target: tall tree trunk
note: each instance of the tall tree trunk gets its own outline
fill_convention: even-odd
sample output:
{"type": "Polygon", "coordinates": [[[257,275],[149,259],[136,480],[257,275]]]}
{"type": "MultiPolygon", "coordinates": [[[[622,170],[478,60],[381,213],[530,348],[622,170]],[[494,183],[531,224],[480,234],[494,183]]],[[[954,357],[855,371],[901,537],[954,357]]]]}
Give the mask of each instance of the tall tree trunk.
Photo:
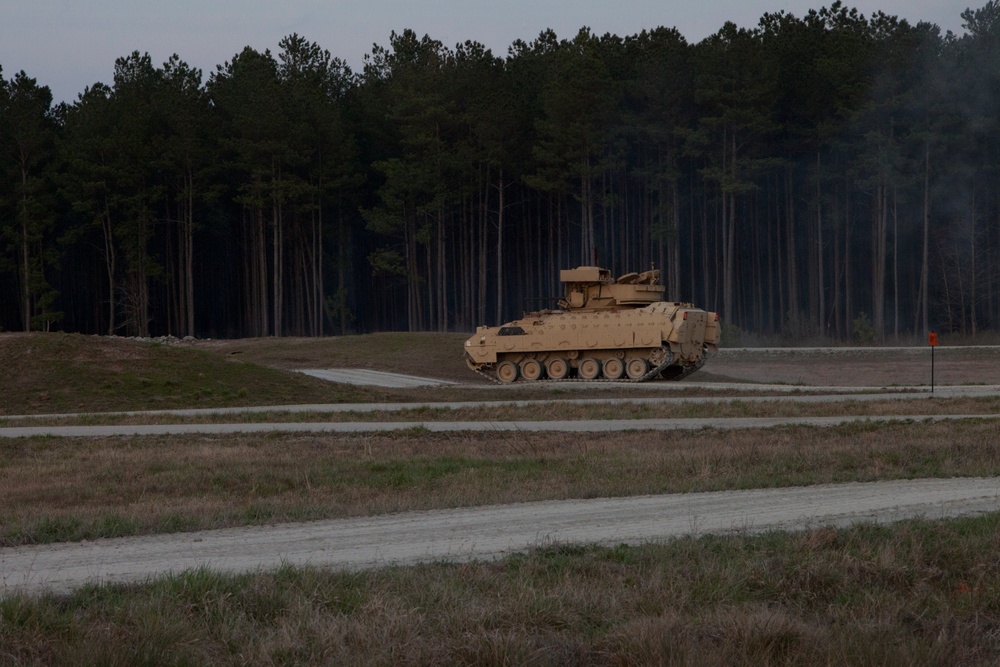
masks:
{"type": "Polygon", "coordinates": [[[549,235],[550,245],[549,252],[550,260],[553,270],[549,277],[550,293],[561,295],[561,287],[559,271],[569,266],[564,262],[564,253],[561,224],[562,218],[562,196],[546,193],[545,196],[548,204],[547,209],[547,217],[549,228],[549,235]]]}
{"type": "Polygon", "coordinates": [[[478,280],[476,325],[485,325],[487,316],[488,274],[488,256],[487,249],[489,234],[489,213],[490,170],[487,166],[485,180],[486,186],[482,192],[479,208],[479,233],[478,280]]]}
{"type": "MultiPolygon", "coordinates": [[[[22,312],[23,331],[31,331],[31,324],[34,308],[32,301],[31,257],[29,228],[30,224],[30,214],[28,202],[28,169],[26,168],[28,157],[22,150],[19,155],[21,183],[20,211],[18,216],[21,222],[21,254],[23,313],[22,312]]],[[[39,252],[38,259],[40,272],[41,268],[42,256],[39,252]]]]}
{"type": "MultiPolygon", "coordinates": [[[[834,237],[832,242],[833,254],[832,262],[833,296],[832,310],[833,324],[833,331],[835,336],[842,339],[844,336],[844,330],[842,314],[842,269],[840,259],[840,231],[839,226],[834,225],[834,237]]],[[[835,209],[832,216],[833,221],[839,220],[839,213],[836,209],[837,198],[835,196],[834,201],[835,209]]]]}
{"type": "MultiPolygon", "coordinates": [[[[771,332],[775,330],[774,323],[777,279],[775,260],[775,248],[778,244],[780,223],[778,213],[779,207],[775,198],[777,189],[772,186],[766,194],[767,208],[765,217],[766,251],[765,277],[767,286],[767,296],[766,331],[771,332]]],[[[773,175],[768,175],[768,181],[772,181],[773,175]]]]}
{"type": "MultiPolygon", "coordinates": [[[[702,272],[703,299],[702,303],[707,304],[715,304],[718,303],[711,298],[710,263],[709,259],[711,255],[708,236],[708,208],[707,193],[702,195],[701,218],[701,251],[699,255],[702,272]]],[[[718,310],[717,306],[712,310],[718,310]]]]}
{"type": "Polygon", "coordinates": [[[409,331],[419,331],[422,324],[422,302],[419,289],[419,273],[417,265],[417,251],[415,221],[412,215],[404,211],[405,223],[405,228],[407,287],[407,315],[408,323],[407,327],[409,331]]]}
{"type": "Polygon", "coordinates": [[[438,292],[437,298],[438,308],[438,321],[437,331],[444,332],[448,327],[448,283],[447,260],[444,224],[444,213],[442,208],[438,214],[437,254],[438,292]]]}
{"type": "Polygon", "coordinates": [[[594,237],[594,227],[592,223],[592,206],[590,198],[590,188],[591,184],[589,178],[583,177],[581,185],[581,199],[580,203],[582,232],[581,237],[581,251],[582,259],[581,264],[592,265],[598,264],[598,245],[594,237]]]}
{"type": "Polygon", "coordinates": [[[498,212],[496,258],[496,304],[495,321],[498,325],[503,322],[503,303],[504,299],[503,266],[505,203],[505,188],[504,171],[501,167],[498,176],[498,212]]]}
{"type": "Polygon", "coordinates": [[[972,336],[976,335],[978,330],[977,315],[977,296],[978,292],[977,269],[977,196],[975,183],[973,184],[972,193],[970,229],[970,276],[969,299],[969,310],[970,332],[972,336]]]}
{"type": "Polygon", "coordinates": [[[435,298],[435,273],[432,261],[432,248],[433,238],[429,233],[425,243],[426,282],[427,292],[428,316],[427,326],[420,329],[423,330],[434,330],[436,327],[436,318],[437,312],[435,298]]]}
{"type": "Polygon", "coordinates": [[[894,289],[893,293],[894,309],[894,340],[898,342],[899,338],[899,284],[898,261],[898,221],[897,192],[896,185],[893,183],[892,206],[893,230],[893,281],[894,289]]]}
{"type": "MultiPolygon", "coordinates": [[[[696,198],[694,182],[694,178],[690,178],[688,184],[689,188],[688,205],[689,235],[688,240],[689,270],[690,288],[689,293],[692,300],[697,299],[697,271],[696,267],[704,263],[695,260],[696,256],[695,246],[696,238],[696,198]]],[[[703,302],[707,308],[710,305],[706,302],[703,302]]]]}
{"type": "Polygon", "coordinates": [[[351,246],[351,231],[349,226],[345,223],[342,205],[342,199],[338,203],[337,217],[338,233],[338,267],[337,298],[339,302],[339,329],[342,336],[347,333],[349,319],[348,304],[348,265],[349,259],[348,250],[351,246]]]}
{"type": "Polygon", "coordinates": [[[273,248],[273,335],[279,337],[283,335],[282,329],[283,315],[283,261],[284,257],[283,226],[283,208],[276,194],[272,207],[274,231],[273,248]]]}
{"type": "Polygon", "coordinates": [[[680,228],[681,224],[680,209],[680,200],[677,179],[674,179],[671,184],[671,194],[672,198],[671,209],[672,230],[671,243],[668,250],[670,283],[669,292],[672,301],[680,301],[682,292],[681,277],[681,271],[680,228]]]}
{"type": "Polygon", "coordinates": [[[844,216],[844,267],[845,325],[851,335],[854,316],[853,303],[851,258],[855,249],[852,246],[851,235],[853,223],[851,208],[851,183],[849,171],[845,167],[844,180],[845,195],[844,216]]]}
{"type": "Polygon", "coordinates": [[[920,307],[921,327],[924,337],[929,333],[928,308],[929,244],[930,196],[929,192],[930,168],[930,151],[929,140],[925,140],[924,153],[923,208],[922,252],[920,280],[920,307]]]}
{"type": "MultiPolygon", "coordinates": [[[[799,319],[799,304],[797,258],[795,231],[795,222],[792,166],[787,166],[785,176],[785,188],[786,258],[787,274],[786,278],[788,299],[788,313],[782,313],[782,318],[791,318],[792,322],[797,324],[799,319]]],[[[794,331],[793,335],[798,335],[799,331],[794,331]]]]}
{"type": "Polygon", "coordinates": [[[266,232],[263,206],[258,205],[255,213],[257,233],[256,245],[257,265],[257,297],[258,301],[256,305],[257,318],[256,331],[256,336],[267,336],[269,326],[269,310],[267,281],[268,282],[266,246],[266,232]]]}
{"type": "Polygon", "coordinates": [[[872,261],[872,295],[873,323],[879,342],[885,339],[885,294],[887,255],[888,205],[888,186],[884,179],[880,177],[875,192],[875,200],[872,248],[873,252],[872,261]]]}
{"type": "Polygon", "coordinates": [[[186,292],[186,335],[195,336],[195,313],[193,268],[194,212],[194,178],[189,167],[188,172],[187,203],[184,230],[185,244],[185,250],[183,270],[185,278],[184,285],[186,292]]]}
{"type": "Polygon", "coordinates": [[[830,218],[834,232],[834,236],[831,245],[833,252],[831,268],[831,278],[833,282],[833,301],[831,307],[831,315],[833,322],[833,335],[842,340],[845,334],[843,323],[842,299],[843,269],[840,258],[841,247],[840,243],[842,218],[840,208],[840,199],[836,184],[832,182],[831,186],[833,191],[830,199],[833,207],[830,213],[830,218]]]}
{"type": "Polygon", "coordinates": [[[115,297],[116,283],[115,279],[117,270],[116,263],[116,249],[114,244],[111,213],[106,201],[105,207],[101,218],[104,248],[105,266],[108,279],[108,335],[114,335],[116,328],[116,302],[115,297]]]}
{"type": "MultiPolygon", "coordinates": [[[[23,301],[22,310],[22,317],[23,331],[30,331],[30,327],[32,310],[31,304],[29,239],[27,217],[28,215],[26,202],[22,200],[21,223],[21,230],[22,234],[21,245],[22,287],[22,297],[23,301]]],[[[26,183],[22,182],[22,188],[26,187],[26,183]]]]}
{"type": "Polygon", "coordinates": [[[323,314],[325,299],[325,288],[323,270],[323,215],[324,211],[323,202],[322,178],[320,178],[317,199],[311,258],[311,276],[314,287],[314,299],[311,305],[312,327],[310,334],[315,337],[322,336],[324,319],[323,314]]]}
{"type": "Polygon", "coordinates": [[[826,337],[826,308],[825,295],[826,289],[824,279],[824,249],[822,225],[821,172],[821,151],[817,148],[816,161],[816,205],[817,217],[816,221],[817,257],[816,271],[818,294],[818,332],[821,337],[826,337]]]}
{"type": "Polygon", "coordinates": [[[727,287],[730,316],[734,322],[739,315],[733,311],[737,308],[736,297],[736,254],[735,247],[737,204],[736,194],[730,194],[729,219],[726,229],[727,234],[724,240],[726,244],[726,275],[727,287]]]}

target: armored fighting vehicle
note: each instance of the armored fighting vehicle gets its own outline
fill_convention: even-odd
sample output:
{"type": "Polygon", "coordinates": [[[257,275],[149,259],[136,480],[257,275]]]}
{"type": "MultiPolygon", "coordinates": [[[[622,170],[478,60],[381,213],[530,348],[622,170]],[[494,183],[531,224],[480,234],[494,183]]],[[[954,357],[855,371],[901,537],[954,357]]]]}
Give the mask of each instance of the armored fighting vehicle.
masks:
{"type": "Polygon", "coordinates": [[[710,350],[718,350],[720,331],[717,314],[696,308],[691,303],[663,302],[665,288],[659,281],[659,270],[625,274],[614,281],[609,270],[592,266],[560,271],[564,294],[558,301],[559,308],[526,313],[523,318],[495,327],[481,326],[465,343],[466,360],[470,369],[503,384],[519,380],[534,381],[598,380],[639,382],[659,378],[671,380],[683,379],[703,366],[710,350]]]}

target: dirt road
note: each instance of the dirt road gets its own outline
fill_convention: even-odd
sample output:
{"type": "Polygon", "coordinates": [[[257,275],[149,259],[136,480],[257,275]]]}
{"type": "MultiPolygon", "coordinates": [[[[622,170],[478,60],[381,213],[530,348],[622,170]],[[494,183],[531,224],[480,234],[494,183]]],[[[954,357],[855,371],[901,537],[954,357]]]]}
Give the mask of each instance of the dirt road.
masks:
{"type": "Polygon", "coordinates": [[[1000,478],[960,479],[916,480],[658,496],[562,501],[411,513],[370,518],[292,524],[20,548],[0,549],[0,594],[16,592],[68,591],[87,582],[129,582],[203,566],[225,572],[243,572],[274,568],[284,564],[355,568],[434,560],[490,559],[531,547],[555,543],[640,543],[693,534],[794,529],[868,521],[886,522],[916,516],[939,518],[1000,510],[1000,478]]]}
{"type": "Polygon", "coordinates": [[[699,430],[706,428],[726,429],[769,428],[787,425],[798,425],[827,427],[859,422],[878,422],[887,423],[979,419],[1000,420],[997,414],[967,415],[871,416],[767,417],[622,419],[588,420],[504,421],[481,421],[347,422],[249,423],[221,424],[96,425],[17,427],[0,427],[0,438],[37,437],[92,437],[256,433],[287,433],[300,432],[323,433],[369,433],[421,429],[431,432],[601,432],[608,433],[638,430],[660,431],[699,430]]]}
{"type": "MultiPolygon", "coordinates": [[[[724,349],[709,359],[704,370],[691,377],[701,380],[706,376],[724,380],[743,380],[755,383],[785,383],[795,385],[850,386],[865,385],[886,386],[929,385],[931,380],[931,362],[930,347],[813,348],[760,348],[724,349]]],[[[936,347],[935,379],[938,386],[968,384],[996,384],[1000,378],[1000,347],[995,346],[936,347]]]]}

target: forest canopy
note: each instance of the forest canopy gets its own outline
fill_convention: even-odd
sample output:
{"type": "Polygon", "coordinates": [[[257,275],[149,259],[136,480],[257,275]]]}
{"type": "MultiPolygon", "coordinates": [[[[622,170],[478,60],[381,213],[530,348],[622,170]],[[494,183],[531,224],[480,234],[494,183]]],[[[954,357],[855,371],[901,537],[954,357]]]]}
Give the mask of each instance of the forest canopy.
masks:
{"type": "Polygon", "coordinates": [[[465,330],[518,317],[537,298],[558,294],[558,269],[597,263],[616,274],[660,268],[670,298],[720,312],[728,335],[880,342],[922,336],[931,330],[969,336],[1000,328],[1000,1],[963,12],[963,36],[880,13],[868,16],[838,2],[798,17],[784,12],[764,15],[752,30],[728,23],[699,43],[689,43],[676,29],[660,28],[625,37],[583,29],[568,39],[545,30],[530,42],[516,40],[503,57],[472,41],[450,47],[406,29],[370,51],[358,73],[318,44],[294,33],[281,41],[276,54],[247,47],[207,75],[176,56],[159,65],[138,51],[117,59],[112,82],[89,85],[72,103],[53,104],[51,89],[24,72],[0,73],[0,329],[210,337],[317,336],[383,330],[465,330]]]}

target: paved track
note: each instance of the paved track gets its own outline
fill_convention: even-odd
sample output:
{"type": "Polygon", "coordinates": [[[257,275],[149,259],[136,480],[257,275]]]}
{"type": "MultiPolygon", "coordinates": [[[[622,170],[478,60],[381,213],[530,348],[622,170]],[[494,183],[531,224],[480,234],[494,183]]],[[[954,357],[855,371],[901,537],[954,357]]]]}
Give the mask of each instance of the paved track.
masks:
{"type": "Polygon", "coordinates": [[[456,385],[451,381],[363,369],[309,369],[299,371],[310,376],[329,381],[355,385],[388,387],[393,388],[406,388],[428,386],[456,385]]]}
{"type": "Polygon", "coordinates": [[[927,479],[757,490],[527,503],[503,506],[419,512],[368,518],[291,524],[19,548],[0,549],[0,593],[66,592],[87,582],[131,582],[205,566],[227,573],[273,569],[286,564],[357,568],[435,560],[490,559],[535,546],[557,543],[643,543],[693,534],[794,529],[868,521],[886,522],[917,516],[940,518],[1000,510],[1000,478],[927,479]]]}

